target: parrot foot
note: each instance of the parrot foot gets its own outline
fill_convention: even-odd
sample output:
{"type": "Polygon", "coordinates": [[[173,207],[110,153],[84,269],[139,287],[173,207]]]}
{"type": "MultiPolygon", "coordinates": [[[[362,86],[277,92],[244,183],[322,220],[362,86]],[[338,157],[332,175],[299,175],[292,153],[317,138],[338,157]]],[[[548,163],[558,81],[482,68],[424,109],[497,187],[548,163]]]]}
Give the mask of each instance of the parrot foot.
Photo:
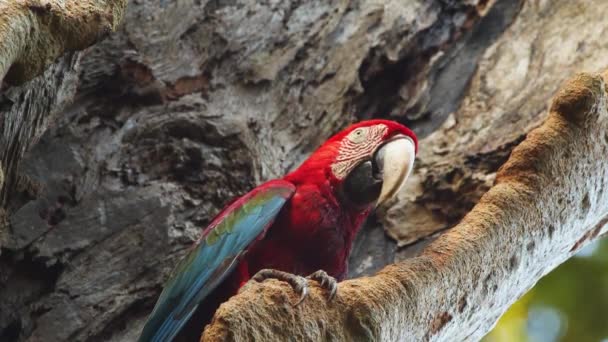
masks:
{"type": "Polygon", "coordinates": [[[319,270],[307,276],[307,279],[315,280],[315,281],[319,282],[321,287],[329,291],[328,297],[328,301],[332,301],[335,297],[337,293],[337,280],[333,277],[329,275],[323,270],[319,270]]]}
{"type": "Polygon", "coordinates": [[[293,306],[298,306],[308,295],[308,286],[307,279],[301,276],[296,275],[289,273],[273,269],[262,269],[255,274],[251,279],[257,282],[262,282],[267,279],[275,279],[280,280],[286,282],[291,285],[294,291],[300,295],[299,300],[293,306]]]}

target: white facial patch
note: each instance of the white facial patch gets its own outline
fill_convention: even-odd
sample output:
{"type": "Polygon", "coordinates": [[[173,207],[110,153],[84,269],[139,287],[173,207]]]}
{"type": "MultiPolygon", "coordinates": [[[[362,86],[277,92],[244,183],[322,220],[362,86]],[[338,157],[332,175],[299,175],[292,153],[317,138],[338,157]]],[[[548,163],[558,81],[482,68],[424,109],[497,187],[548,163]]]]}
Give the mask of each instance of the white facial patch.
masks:
{"type": "Polygon", "coordinates": [[[387,126],[383,124],[376,124],[378,125],[357,128],[348,134],[341,142],[337,159],[331,166],[332,172],[337,179],[341,180],[345,178],[359,162],[370,156],[382,142],[382,140],[388,130],[387,126]]]}

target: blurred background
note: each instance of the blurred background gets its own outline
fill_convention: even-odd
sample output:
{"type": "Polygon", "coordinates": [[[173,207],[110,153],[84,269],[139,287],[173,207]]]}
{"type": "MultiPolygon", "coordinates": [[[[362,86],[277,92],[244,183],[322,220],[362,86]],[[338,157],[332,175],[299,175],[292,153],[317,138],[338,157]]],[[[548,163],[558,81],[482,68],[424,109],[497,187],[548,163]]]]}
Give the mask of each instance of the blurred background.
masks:
{"type": "Polygon", "coordinates": [[[588,244],[573,257],[540,280],[528,293],[521,298],[504,314],[495,327],[482,341],[486,342],[509,342],[513,341],[532,342],[604,342],[608,341],[608,317],[606,313],[608,306],[608,238],[588,244]]]}

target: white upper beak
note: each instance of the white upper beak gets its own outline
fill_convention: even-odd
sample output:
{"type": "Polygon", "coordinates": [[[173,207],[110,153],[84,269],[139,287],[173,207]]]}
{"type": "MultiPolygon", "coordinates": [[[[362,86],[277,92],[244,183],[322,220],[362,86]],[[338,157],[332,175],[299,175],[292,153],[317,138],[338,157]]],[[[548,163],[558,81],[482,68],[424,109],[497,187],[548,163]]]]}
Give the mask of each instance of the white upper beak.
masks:
{"type": "Polygon", "coordinates": [[[383,182],[380,194],[376,204],[377,207],[383,205],[389,200],[394,197],[403,186],[411,171],[415,160],[415,145],[412,139],[403,135],[399,135],[389,142],[382,146],[378,152],[378,157],[382,160],[377,160],[383,169],[383,182]]]}

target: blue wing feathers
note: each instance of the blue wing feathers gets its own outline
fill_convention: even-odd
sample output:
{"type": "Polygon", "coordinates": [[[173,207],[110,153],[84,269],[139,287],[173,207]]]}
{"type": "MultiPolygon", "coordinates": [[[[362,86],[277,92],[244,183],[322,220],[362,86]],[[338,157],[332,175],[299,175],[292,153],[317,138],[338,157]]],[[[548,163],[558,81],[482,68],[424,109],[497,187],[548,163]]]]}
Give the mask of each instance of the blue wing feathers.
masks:
{"type": "Polygon", "coordinates": [[[263,235],[283,206],[296,189],[292,184],[281,180],[275,180],[260,186],[233,203],[221,212],[205,231],[197,243],[180,262],[172,274],[163,291],[139,338],[139,342],[164,342],[171,341],[195,311],[199,303],[225,279],[238,263],[238,259],[251,243],[263,235]]]}

